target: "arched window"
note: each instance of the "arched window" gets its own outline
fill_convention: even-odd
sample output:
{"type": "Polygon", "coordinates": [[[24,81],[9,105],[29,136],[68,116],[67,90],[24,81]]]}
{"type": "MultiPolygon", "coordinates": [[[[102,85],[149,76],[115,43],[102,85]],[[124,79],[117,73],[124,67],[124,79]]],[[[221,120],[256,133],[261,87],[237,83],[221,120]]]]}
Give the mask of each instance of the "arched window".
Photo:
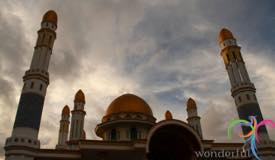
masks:
{"type": "Polygon", "coordinates": [[[241,98],[241,96],[238,97],[240,103],[242,101],[241,98]]]}
{"type": "Polygon", "coordinates": [[[135,128],[131,128],[131,140],[136,140],[137,138],[137,129],[135,128]]]}
{"type": "Polygon", "coordinates": [[[75,123],[76,128],[75,131],[75,136],[77,136],[77,132],[79,128],[78,120],[76,120],[75,123]]]}
{"type": "Polygon", "coordinates": [[[116,129],[112,129],[111,132],[110,138],[113,142],[114,141],[117,139],[117,134],[116,129]]]}

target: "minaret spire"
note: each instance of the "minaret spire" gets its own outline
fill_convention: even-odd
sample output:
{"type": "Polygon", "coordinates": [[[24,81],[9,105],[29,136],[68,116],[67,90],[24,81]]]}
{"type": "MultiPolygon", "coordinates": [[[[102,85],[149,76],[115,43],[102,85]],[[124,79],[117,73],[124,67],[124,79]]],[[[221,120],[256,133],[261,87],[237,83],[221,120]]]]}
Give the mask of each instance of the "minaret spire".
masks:
{"type": "Polygon", "coordinates": [[[54,11],[50,10],[44,14],[41,24],[41,28],[38,32],[37,42],[35,46],[32,61],[30,67],[30,69],[26,71],[23,77],[24,84],[19,102],[18,108],[11,137],[7,139],[6,146],[6,156],[14,158],[9,158],[9,160],[17,159],[21,159],[23,160],[27,159],[29,160],[31,156],[27,155],[26,157],[22,152],[17,153],[9,150],[14,146],[25,146],[33,148],[40,148],[40,143],[38,139],[38,135],[42,113],[47,87],[49,84],[49,77],[48,68],[52,51],[53,45],[56,38],[57,20],[57,15],[54,11]],[[13,156],[9,156],[10,154],[13,156]]]}
{"type": "Polygon", "coordinates": [[[188,119],[187,117],[188,124],[190,124],[197,132],[201,137],[202,139],[202,131],[201,127],[200,118],[198,115],[197,110],[197,106],[195,101],[191,98],[189,98],[187,102],[187,106],[186,111],[187,109],[188,119]]]}
{"type": "MultiPolygon", "coordinates": [[[[258,122],[262,121],[263,117],[256,96],[256,89],[254,85],[250,80],[248,73],[246,69],[245,64],[240,51],[241,47],[238,46],[236,40],[231,32],[227,29],[223,28],[220,32],[219,37],[219,44],[221,48],[221,55],[224,61],[227,72],[230,80],[232,97],[234,98],[238,113],[240,119],[244,119],[249,120],[249,116],[256,116],[258,122]]],[[[266,127],[262,126],[259,130],[260,134],[261,134],[262,140],[267,140],[269,139],[266,127]]],[[[247,127],[243,127],[243,133],[246,134],[251,130],[247,127]]]]}
{"type": "Polygon", "coordinates": [[[56,146],[57,149],[66,149],[66,143],[68,140],[69,127],[70,121],[69,122],[70,115],[70,111],[69,106],[66,105],[63,109],[62,112],[60,123],[59,135],[58,140],[58,144],[56,146]]]}
{"type": "Polygon", "coordinates": [[[85,103],[85,96],[82,90],[81,89],[76,93],[74,101],[74,110],[71,111],[72,115],[71,121],[70,134],[70,140],[79,140],[82,138],[82,134],[84,127],[84,120],[86,113],[84,109],[85,103]]]}
{"type": "Polygon", "coordinates": [[[168,109],[165,113],[165,119],[168,120],[172,120],[173,119],[173,115],[172,114],[168,109]]]}

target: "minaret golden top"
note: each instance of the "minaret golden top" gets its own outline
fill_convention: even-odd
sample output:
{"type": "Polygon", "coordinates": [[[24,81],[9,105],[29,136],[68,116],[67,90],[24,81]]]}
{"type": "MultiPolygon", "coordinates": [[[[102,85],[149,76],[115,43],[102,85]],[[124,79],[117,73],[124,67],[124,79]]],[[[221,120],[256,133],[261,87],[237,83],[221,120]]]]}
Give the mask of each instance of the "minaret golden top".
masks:
{"type": "Polygon", "coordinates": [[[168,110],[167,110],[165,114],[165,118],[166,120],[170,120],[173,119],[172,113],[168,110]]]}
{"type": "Polygon", "coordinates": [[[63,109],[62,111],[62,115],[69,115],[70,114],[70,110],[67,104],[63,109]]]}
{"type": "Polygon", "coordinates": [[[56,12],[52,10],[50,10],[46,12],[43,17],[42,22],[50,22],[56,25],[57,26],[58,17],[57,16],[56,12]]]}
{"type": "Polygon", "coordinates": [[[196,109],[197,108],[196,103],[191,97],[190,97],[187,102],[187,110],[189,110],[196,109]]]}
{"type": "Polygon", "coordinates": [[[225,28],[221,29],[219,36],[219,43],[221,43],[225,40],[230,39],[235,39],[231,31],[225,28]]]}
{"type": "Polygon", "coordinates": [[[79,89],[75,96],[74,102],[84,102],[85,104],[85,96],[82,90],[80,89],[79,89]]]}

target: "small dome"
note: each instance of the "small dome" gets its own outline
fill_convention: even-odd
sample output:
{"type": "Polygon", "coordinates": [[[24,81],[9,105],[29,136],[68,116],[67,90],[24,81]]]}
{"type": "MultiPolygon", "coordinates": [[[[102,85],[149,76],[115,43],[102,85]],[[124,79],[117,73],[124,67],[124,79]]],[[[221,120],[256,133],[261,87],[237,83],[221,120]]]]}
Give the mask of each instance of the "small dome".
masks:
{"type": "Polygon", "coordinates": [[[85,103],[85,96],[82,90],[80,88],[77,93],[76,92],[74,102],[81,102],[85,103]]]}
{"type": "Polygon", "coordinates": [[[172,113],[168,110],[167,110],[165,114],[165,118],[166,120],[170,120],[173,119],[172,113]]]}
{"type": "Polygon", "coordinates": [[[225,28],[224,28],[220,31],[219,38],[219,43],[223,42],[224,40],[231,39],[235,39],[231,31],[225,28]]]}
{"type": "Polygon", "coordinates": [[[189,98],[187,102],[187,110],[197,109],[196,102],[191,98],[189,98]]]}
{"type": "Polygon", "coordinates": [[[51,22],[55,24],[57,27],[57,20],[58,20],[56,12],[52,10],[47,11],[45,14],[44,14],[42,22],[51,22]]]}
{"type": "Polygon", "coordinates": [[[150,107],[144,100],[137,96],[132,94],[125,94],[115,99],[109,106],[106,112],[106,115],[104,116],[110,115],[115,113],[128,112],[142,113],[147,115],[154,116],[150,107]]]}
{"type": "Polygon", "coordinates": [[[68,105],[64,106],[64,107],[62,111],[62,115],[69,115],[70,113],[70,109],[68,105]]]}

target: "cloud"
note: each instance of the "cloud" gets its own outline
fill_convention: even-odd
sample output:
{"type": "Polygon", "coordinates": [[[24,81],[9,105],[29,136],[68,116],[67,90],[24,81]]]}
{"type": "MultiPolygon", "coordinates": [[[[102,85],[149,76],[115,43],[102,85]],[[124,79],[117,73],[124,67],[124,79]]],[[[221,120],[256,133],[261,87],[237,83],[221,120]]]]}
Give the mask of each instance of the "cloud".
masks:
{"type": "MultiPolygon", "coordinates": [[[[18,75],[23,72],[23,68],[14,70],[14,68],[17,68],[17,65],[20,66],[24,65],[24,58],[26,50],[27,43],[25,42],[25,38],[23,33],[23,29],[21,24],[21,20],[16,16],[10,13],[8,13],[6,9],[1,9],[0,14],[0,35],[1,39],[0,48],[0,75],[1,73],[0,82],[0,86],[1,90],[0,95],[0,114],[1,118],[0,125],[1,126],[0,133],[1,137],[8,137],[11,133],[13,125],[18,99],[18,84],[21,84],[18,75]],[[22,58],[17,58],[22,56],[22,58]]],[[[5,142],[5,138],[0,139],[0,146],[3,146],[5,142]]],[[[0,151],[0,155],[3,155],[3,147],[1,147],[0,151]]]]}
{"type": "MultiPolygon", "coordinates": [[[[244,1],[236,3],[215,0],[207,1],[196,0],[188,1],[173,0],[168,2],[164,0],[158,1],[135,0],[131,1],[122,0],[108,1],[66,1],[66,3],[58,1],[38,1],[34,2],[13,0],[15,1],[0,1],[1,10],[0,15],[0,74],[4,76],[0,78],[1,91],[0,96],[0,114],[5,117],[0,123],[3,128],[0,133],[4,137],[10,136],[22,84],[21,78],[30,65],[37,34],[43,13],[50,9],[54,9],[58,14],[58,22],[57,37],[51,59],[49,71],[51,81],[48,89],[42,117],[40,133],[39,137],[43,148],[53,148],[57,141],[60,114],[64,105],[68,104],[72,110],[74,95],[80,87],[86,94],[86,113],[85,130],[89,139],[95,139],[94,128],[100,121],[111,101],[120,95],[128,92],[136,94],[145,99],[151,107],[158,120],[162,120],[166,110],[170,110],[176,119],[186,120],[186,100],[191,96],[197,101],[205,138],[221,141],[227,141],[225,130],[226,123],[237,116],[233,100],[230,96],[230,88],[227,74],[220,56],[217,41],[218,32],[223,26],[231,29],[242,48],[243,55],[250,75],[257,88],[258,98],[264,117],[274,119],[274,109],[275,89],[273,83],[275,79],[273,71],[274,51],[274,3],[253,3],[249,1],[244,1]]],[[[270,130],[273,140],[275,135],[274,131],[270,130]]],[[[1,140],[0,145],[3,146],[5,140],[1,140]]]]}
{"type": "MultiPolygon", "coordinates": [[[[236,107],[232,104],[232,100],[228,98],[223,100],[226,102],[221,105],[213,101],[211,101],[208,103],[206,108],[202,113],[203,116],[201,118],[202,125],[204,137],[210,139],[220,142],[232,142],[232,139],[227,138],[227,131],[228,125],[231,120],[236,119],[238,118],[237,111],[236,107]]],[[[239,137],[235,136],[234,135],[233,140],[233,141],[238,142],[242,141],[239,137]]]]}

